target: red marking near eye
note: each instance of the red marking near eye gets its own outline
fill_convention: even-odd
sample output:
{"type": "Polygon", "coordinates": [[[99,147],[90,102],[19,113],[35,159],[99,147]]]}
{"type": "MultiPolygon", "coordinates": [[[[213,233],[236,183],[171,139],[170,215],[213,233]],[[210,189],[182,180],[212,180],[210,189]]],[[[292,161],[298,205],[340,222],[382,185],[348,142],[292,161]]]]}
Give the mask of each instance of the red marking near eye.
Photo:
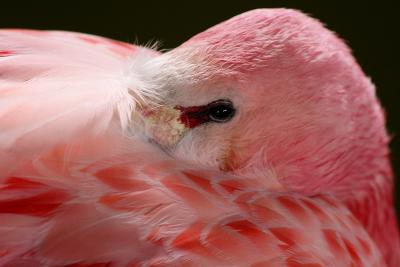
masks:
{"type": "Polygon", "coordinates": [[[174,107],[181,112],[181,114],[179,120],[188,128],[193,128],[199,125],[208,121],[210,121],[206,112],[207,106],[200,106],[186,107],[176,106],[178,107],[174,107]]]}
{"type": "Polygon", "coordinates": [[[14,54],[14,52],[9,50],[0,50],[0,57],[6,57],[14,54]]]}

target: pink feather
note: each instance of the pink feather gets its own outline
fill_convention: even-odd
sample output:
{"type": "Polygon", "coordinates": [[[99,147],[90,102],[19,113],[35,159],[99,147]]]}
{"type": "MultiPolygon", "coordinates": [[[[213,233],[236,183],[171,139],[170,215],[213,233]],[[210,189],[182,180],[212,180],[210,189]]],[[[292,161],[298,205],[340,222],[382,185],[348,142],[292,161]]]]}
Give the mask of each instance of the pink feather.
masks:
{"type": "Polygon", "coordinates": [[[24,159],[31,159],[41,151],[45,151],[60,143],[67,143],[76,137],[86,137],[98,134],[107,129],[112,121],[116,121],[125,128],[138,100],[147,93],[138,88],[128,77],[136,75],[130,72],[130,66],[138,54],[155,54],[151,50],[100,37],[78,33],[64,32],[51,32],[28,30],[1,30],[0,35],[0,170],[1,175],[16,167],[17,163],[24,159]]]}
{"type": "MultiPolygon", "coordinates": [[[[138,135],[129,135],[128,127],[137,103],[158,93],[142,83],[141,68],[146,71],[160,63],[156,52],[103,38],[79,33],[20,30],[1,30],[0,35],[0,267],[119,267],[148,266],[285,266],[289,267],[356,266],[385,266],[391,248],[378,248],[367,222],[361,220],[365,214],[357,214],[357,202],[343,201],[340,189],[313,194],[300,190],[296,192],[290,188],[293,184],[303,186],[314,179],[326,186],[313,169],[307,169],[307,176],[295,177],[293,181],[278,180],[271,174],[238,176],[228,172],[205,170],[201,167],[177,162],[138,135]],[[150,59],[155,59],[151,66],[144,64],[150,59]]],[[[250,25],[264,26],[270,22],[280,26],[279,19],[286,23],[311,22],[302,15],[280,10],[258,10],[239,16],[196,37],[163,58],[184,56],[192,47],[197,51],[209,53],[215,57],[204,60],[212,65],[211,70],[227,70],[212,76],[205,72],[199,72],[194,82],[202,81],[205,76],[221,78],[247,71],[253,71],[266,65],[242,65],[251,62],[262,62],[257,53],[266,49],[251,41],[258,40],[246,27],[250,25]],[[240,32],[241,42],[236,50],[228,46],[237,40],[235,33],[240,32]],[[227,52],[239,52],[228,59],[223,56],[227,52]],[[279,17],[276,21],[266,19],[265,15],[279,17]],[[217,43],[222,38],[226,43],[217,43]]],[[[198,66],[186,64],[160,67],[171,67],[175,78],[181,80],[198,66]],[[178,70],[182,66],[189,66],[193,69],[178,70]]],[[[275,154],[297,155],[296,147],[300,142],[294,142],[293,149],[282,149],[275,154]]],[[[384,124],[377,104],[373,101],[377,124],[384,124]]],[[[348,50],[339,40],[332,45],[348,56],[348,50]]],[[[365,82],[368,92],[368,100],[375,101],[370,82],[365,82]]],[[[392,260],[390,267],[395,266],[397,258],[391,254],[392,260]]],[[[276,144],[286,143],[279,134],[276,144]]],[[[338,40],[329,33],[327,40],[338,40]]],[[[356,69],[356,74],[364,77],[360,69],[356,69]]],[[[387,142],[384,132],[380,142],[387,142]]],[[[349,55],[350,65],[355,63],[349,55]]],[[[277,30],[271,34],[282,34],[277,30]]]]}

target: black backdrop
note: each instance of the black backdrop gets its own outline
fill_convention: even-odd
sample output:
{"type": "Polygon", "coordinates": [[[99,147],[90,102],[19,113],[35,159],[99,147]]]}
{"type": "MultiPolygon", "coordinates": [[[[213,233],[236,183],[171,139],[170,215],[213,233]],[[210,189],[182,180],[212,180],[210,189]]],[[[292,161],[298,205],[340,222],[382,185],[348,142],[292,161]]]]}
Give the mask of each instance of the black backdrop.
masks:
{"type": "MultiPolygon", "coordinates": [[[[129,42],[137,40],[142,44],[152,40],[161,40],[164,48],[172,48],[178,45],[193,35],[217,23],[248,10],[263,7],[285,7],[299,9],[321,20],[332,30],[336,31],[352,48],[356,57],[366,73],[370,76],[377,87],[377,91],[382,103],[386,110],[389,130],[393,137],[391,144],[393,163],[397,176],[400,176],[400,109],[400,86],[399,79],[400,47],[397,36],[400,32],[398,20],[400,15],[395,6],[395,2],[385,1],[320,1],[305,0],[301,1],[220,1],[206,2],[199,0],[174,2],[168,1],[143,0],[139,1],[93,1],[83,0],[79,2],[58,0],[48,1],[18,1],[0,0],[0,27],[48,29],[59,29],[83,32],[101,35],[129,42]]],[[[400,195],[400,181],[397,185],[397,191],[400,195]]],[[[400,198],[396,198],[400,207],[400,198]]]]}

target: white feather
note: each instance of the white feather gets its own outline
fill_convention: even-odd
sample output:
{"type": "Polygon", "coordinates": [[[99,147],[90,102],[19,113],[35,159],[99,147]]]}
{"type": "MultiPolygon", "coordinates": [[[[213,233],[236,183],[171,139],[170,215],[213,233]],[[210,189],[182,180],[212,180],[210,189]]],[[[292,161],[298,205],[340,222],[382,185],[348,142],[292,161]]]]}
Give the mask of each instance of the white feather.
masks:
{"type": "Polygon", "coordinates": [[[135,73],[143,64],[158,53],[147,48],[138,47],[95,36],[68,32],[53,32],[22,30],[1,30],[0,36],[0,170],[5,171],[11,158],[31,158],[36,154],[59,143],[65,143],[77,136],[87,136],[99,134],[109,127],[111,120],[119,121],[123,129],[129,126],[131,116],[138,104],[154,98],[157,94],[150,90],[135,73]]]}

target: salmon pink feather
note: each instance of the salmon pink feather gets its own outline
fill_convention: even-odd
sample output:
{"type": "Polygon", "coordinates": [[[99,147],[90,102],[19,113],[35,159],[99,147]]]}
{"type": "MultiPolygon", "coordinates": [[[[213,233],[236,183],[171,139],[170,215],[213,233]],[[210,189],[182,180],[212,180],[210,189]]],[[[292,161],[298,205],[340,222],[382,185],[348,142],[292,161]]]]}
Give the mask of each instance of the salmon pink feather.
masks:
{"type": "Polygon", "coordinates": [[[153,50],[87,34],[67,32],[13,29],[0,31],[0,267],[112,267],[157,266],[346,267],[396,267],[400,265],[400,239],[393,206],[393,177],[389,161],[384,117],[372,84],[355,61],[346,45],[319,22],[297,11],[284,9],[261,9],[244,13],[198,34],[180,46],[163,54],[153,50]],[[209,118],[207,107],[221,99],[233,106],[223,112],[235,111],[217,123],[209,118]]]}

